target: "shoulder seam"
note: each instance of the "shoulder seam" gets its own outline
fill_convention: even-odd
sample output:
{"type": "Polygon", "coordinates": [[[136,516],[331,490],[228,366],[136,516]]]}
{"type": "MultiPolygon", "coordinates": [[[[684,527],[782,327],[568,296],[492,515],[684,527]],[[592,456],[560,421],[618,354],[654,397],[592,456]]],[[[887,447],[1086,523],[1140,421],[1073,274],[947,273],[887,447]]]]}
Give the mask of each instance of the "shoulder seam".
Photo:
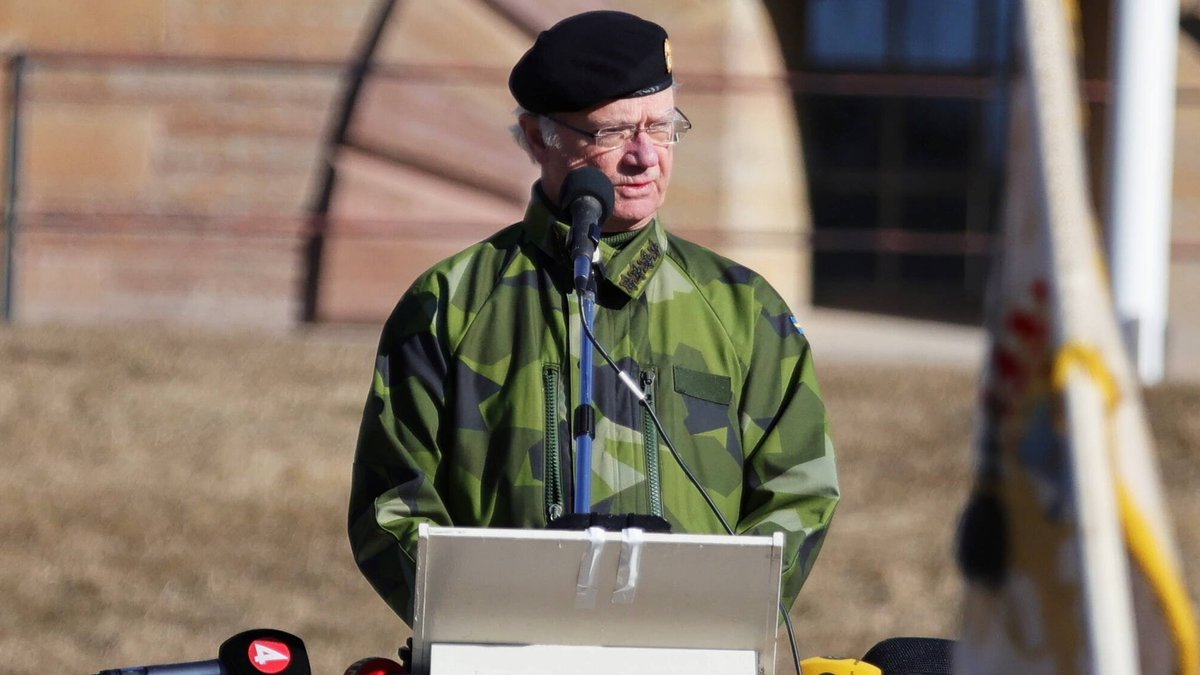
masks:
{"type": "MultiPolygon", "coordinates": [[[[491,280],[491,284],[482,300],[470,309],[470,319],[463,327],[459,334],[454,337],[458,340],[452,345],[450,352],[452,357],[457,357],[461,342],[465,335],[471,331],[480,313],[479,309],[488,303],[496,291],[504,274],[520,254],[523,243],[523,237],[518,236],[511,246],[497,249],[503,252],[500,263],[496,268],[491,280]]],[[[490,242],[494,242],[520,224],[520,222],[498,232],[482,242],[475,245],[482,248],[490,242]]],[[[478,251],[475,255],[477,260],[480,255],[478,251]]]]}
{"type": "Polygon", "coordinates": [[[748,355],[743,353],[738,346],[738,341],[733,338],[724,318],[712,305],[708,294],[700,291],[700,284],[695,280],[681,256],[672,255],[689,247],[712,255],[721,261],[731,265],[736,263],[712,251],[680,237],[671,232],[667,232],[669,244],[667,257],[678,265],[678,267],[696,289],[705,304],[713,315],[720,326],[726,339],[730,344],[735,346],[734,352],[737,356],[740,367],[747,371],[750,365],[748,355]]]}

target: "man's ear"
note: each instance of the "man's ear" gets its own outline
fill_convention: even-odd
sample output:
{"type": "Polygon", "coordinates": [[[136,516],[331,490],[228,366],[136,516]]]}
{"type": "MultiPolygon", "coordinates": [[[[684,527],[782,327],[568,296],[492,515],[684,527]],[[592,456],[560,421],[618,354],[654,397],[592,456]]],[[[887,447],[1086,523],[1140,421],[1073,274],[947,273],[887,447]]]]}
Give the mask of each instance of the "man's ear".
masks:
{"type": "Polygon", "coordinates": [[[541,126],[539,118],[535,115],[529,114],[524,114],[519,117],[518,122],[527,144],[534,159],[540,163],[543,161],[547,148],[541,130],[541,126]]]}

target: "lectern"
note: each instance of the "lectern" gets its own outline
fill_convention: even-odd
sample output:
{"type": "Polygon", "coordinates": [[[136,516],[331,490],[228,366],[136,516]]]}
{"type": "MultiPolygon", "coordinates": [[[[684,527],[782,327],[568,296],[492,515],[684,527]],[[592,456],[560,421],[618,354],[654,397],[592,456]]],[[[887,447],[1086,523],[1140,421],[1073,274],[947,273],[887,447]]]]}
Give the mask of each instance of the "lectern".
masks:
{"type": "Polygon", "coordinates": [[[698,675],[773,675],[784,535],[743,537],[654,533],[634,529],[607,531],[597,528],[580,531],[455,528],[420,525],[414,597],[413,671],[417,675],[614,675],[698,675]]]}

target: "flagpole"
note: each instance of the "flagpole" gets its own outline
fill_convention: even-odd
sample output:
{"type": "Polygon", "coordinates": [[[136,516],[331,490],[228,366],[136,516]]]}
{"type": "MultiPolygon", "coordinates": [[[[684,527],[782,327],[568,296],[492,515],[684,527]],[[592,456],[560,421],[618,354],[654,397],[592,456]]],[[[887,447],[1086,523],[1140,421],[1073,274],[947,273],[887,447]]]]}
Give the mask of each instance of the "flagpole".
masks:
{"type": "Polygon", "coordinates": [[[1109,136],[1108,243],[1114,302],[1128,350],[1143,384],[1152,385],[1163,380],[1169,280],[1174,121],[1179,9],[1179,0],[1115,0],[1113,22],[1113,53],[1114,95],[1109,136]]]}
{"type": "Polygon", "coordinates": [[[1095,273],[1099,252],[1085,176],[1078,79],[1072,50],[1060,47],[1072,35],[1061,0],[1026,0],[1023,21],[1032,90],[1034,139],[1041,159],[1038,165],[1053,266],[1059,272],[1054,276],[1059,353],[1055,356],[1056,386],[1064,394],[1069,430],[1066,434],[1080,549],[1077,553],[1087,631],[1090,672],[1095,675],[1124,675],[1140,673],[1128,566],[1116,502],[1113,469],[1113,438],[1105,413],[1113,404],[1112,375],[1087,358],[1101,345],[1075,342],[1090,339],[1102,330],[1094,315],[1096,308],[1082,304],[1095,273]],[[1082,348],[1078,358],[1069,350],[1082,348]]]}

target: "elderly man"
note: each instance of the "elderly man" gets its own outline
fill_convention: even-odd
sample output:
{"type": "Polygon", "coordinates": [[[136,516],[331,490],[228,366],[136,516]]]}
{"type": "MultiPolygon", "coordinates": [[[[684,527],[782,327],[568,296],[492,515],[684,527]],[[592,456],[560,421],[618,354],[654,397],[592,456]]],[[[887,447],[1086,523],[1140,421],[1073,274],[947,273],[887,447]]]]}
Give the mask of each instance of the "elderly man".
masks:
{"type": "Polygon", "coordinates": [[[384,327],[355,457],[348,530],[359,568],[393,609],[410,624],[418,524],[537,528],[572,511],[574,488],[572,412],[580,395],[581,322],[566,245],[567,218],[556,201],[567,174],[579,167],[599,168],[614,184],[614,202],[599,242],[594,334],[644,395],[631,393],[605,363],[594,368],[595,413],[590,512],[658,516],[683,533],[786,534],[784,601],[790,607],[813,563],[839,497],[832,447],[808,342],[779,295],[754,272],[667,232],[657,216],[672,177],[673,147],[692,126],[676,106],[670,43],[662,27],[629,14],[601,10],[570,17],[543,32],[512,70],[509,87],[520,107],[515,133],[542,171],[523,219],[423,273],[405,294],[384,327]],[[646,408],[655,409],[666,433],[660,436],[646,408]]]}

